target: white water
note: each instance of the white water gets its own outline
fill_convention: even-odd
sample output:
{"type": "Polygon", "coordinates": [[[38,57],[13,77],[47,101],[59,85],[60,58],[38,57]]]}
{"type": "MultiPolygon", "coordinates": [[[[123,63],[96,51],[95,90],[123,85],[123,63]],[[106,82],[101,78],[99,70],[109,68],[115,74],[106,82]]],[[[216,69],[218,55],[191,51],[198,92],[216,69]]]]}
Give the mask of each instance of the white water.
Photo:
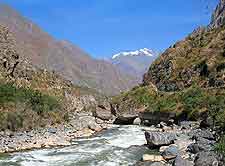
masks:
{"type": "Polygon", "coordinates": [[[81,139],[74,141],[74,145],[69,147],[48,149],[17,153],[12,154],[10,157],[4,159],[0,159],[0,166],[123,166],[132,165],[137,162],[141,158],[142,154],[137,150],[128,150],[127,148],[133,145],[141,145],[145,144],[145,138],[143,128],[138,126],[116,126],[111,129],[93,138],[81,139]]]}

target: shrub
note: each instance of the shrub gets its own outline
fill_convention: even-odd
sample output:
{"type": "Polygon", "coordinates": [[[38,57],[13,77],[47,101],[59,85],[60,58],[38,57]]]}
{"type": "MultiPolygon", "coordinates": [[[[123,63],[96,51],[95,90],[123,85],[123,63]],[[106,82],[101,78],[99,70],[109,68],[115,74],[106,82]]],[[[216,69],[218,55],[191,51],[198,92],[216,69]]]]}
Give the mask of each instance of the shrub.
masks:
{"type": "Polygon", "coordinates": [[[15,103],[13,104],[20,103],[25,103],[31,107],[32,109],[32,110],[36,111],[39,115],[43,113],[44,112],[51,111],[55,109],[59,108],[59,106],[58,102],[56,98],[52,96],[45,95],[37,91],[35,91],[31,89],[17,88],[11,84],[0,84],[0,105],[4,106],[10,103],[15,103]]]}
{"type": "Polygon", "coordinates": [[[58,123],[63,120],[63,112],[57,110],[60,110],[60,105],[55,97],[43,94],[41,92],[30,89],[18,88],[11,84],[0,84],[0,130],[8,129],[13,131],[17,130],[21,128],[24,129],[36,127],[43,125],[58,123]]]}
{"type": "Polygon", "coordinates": [[[216,143],[215,148],[215,150],[221,154],[225,157],[225,135],[221,137],[218,143],[216,143]]]}
{"type": "Polygon", "coordinates": [[[194,86],[196,87],[192,87],[185,92],[184,91],[181,98],[185,108],[185,110],[190,111],[191,111],[197,108],[198,107],[200,107],[205,99],[205,95],[201,88],[194,86]]]}

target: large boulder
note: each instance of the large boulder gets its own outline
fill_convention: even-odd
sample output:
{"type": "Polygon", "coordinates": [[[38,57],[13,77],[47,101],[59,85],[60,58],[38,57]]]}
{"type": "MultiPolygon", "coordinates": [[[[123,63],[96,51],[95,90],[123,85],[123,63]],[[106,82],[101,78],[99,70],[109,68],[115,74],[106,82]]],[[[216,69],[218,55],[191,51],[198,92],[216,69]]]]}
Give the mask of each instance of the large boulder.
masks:
{"type": "Polygon", "coordinates": [[[168,145],[173,144],[176,139],[176,135],[172,133],[160,132],[150,132],[146,131],[145,134],[145,136],[148,146],[152,148],[157,148],[161,146],[165,146],[168,145]]]}
{"type": "Polygon", "coordinates": [[[96,123],[96,118],[94,117],[89,113],[78,113],[72,117],[74,118],[72,120],[71,118],[70,124],[74,129],[78,130],[82,130],[86,128],[88,128],[92,130],[98,131],[101,130],[101,126],[100,125],[96,123]]]}
{"type": "Polygon", "coordinates": [[[108,120],[112,119],[113,115],[112,117],[111,111],[112,110],[108,109],[105,107],[101,105],[99,105],[93,113],[94,116],[102,120],[110,121],[108,120]]]}
{"type": "Polygon", "coordinates": [[[196,157],[194,163],[195,161],[195,166],[219,166],[219,162],[218,157],[214,152],[199,152],[196,157]]]}
{"type": "Polygon", "coordinates": [[[120,115],[117,117],[116,118],[114,122],[114,124],[123,125],[131,125],[135,122],[134,121],[137,117],[137,115],[133,114],[135,115],[131,114],[122,114],[124,115],[120,115]]]}
{"type": "Polygon", "coordinates": [[[160,124],[158,123],[163,122],[170,123],[171,118],[172,119],[175,119],[176,118],[176,114],[175,113],[167,112],[169,113],[165,112],[140,112],[139,115],[140,119],[144,122],[145,122],[145,125],[152,126],[150,125],[160,124]]]}
{"type": "Polygon", "coordinates": [[[193,138],[193,139],[204,138],[210,140],[215,140],[215,136],[214,135],[211,131],[207,130],[196,129],[196,130],[191,131],[189,134],[189,136],[193,138]]]}
{"type": "Polygon", "coordinates": [[[190,161],[184,159],[180,156],[177,156],[175,160],[174,161],[173,166],[195,166],[193,165],[195,164],[190,161]]]}
{"type": "Polygon", "coordinates": [[[213,150],[213,146],[215,143],[215,141],[206,139],[205,138],[197,137],[195,140],[196,142],[189,145],[188,147],[188,151],[195,154],[201,151],[208,151],[213,150]]]}
{"type": "Polygon", "coordinates": [[[171,145],[163,151],[161,155],[162,155],[164,159],[169,160],[176,158],[179,153],[179,150],[177,146],[175,145],[171,145]]]}
{"type": "Polygon", "coordinates": [[[205,147],[197,143],[193,143],[188,146],[188,151],[191,153],[196,154],[201,151],[207,151],[207,147],[205,147]]]}

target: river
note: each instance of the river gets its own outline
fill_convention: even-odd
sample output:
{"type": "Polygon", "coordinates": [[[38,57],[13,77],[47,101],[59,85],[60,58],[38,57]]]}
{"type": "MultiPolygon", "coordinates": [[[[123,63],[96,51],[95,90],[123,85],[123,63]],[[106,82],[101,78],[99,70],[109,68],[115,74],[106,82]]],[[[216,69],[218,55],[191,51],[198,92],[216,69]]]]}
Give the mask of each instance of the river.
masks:
{"type": "Polygon", "coordinates": [[[48,149],[35,150],[26,152],[22,152],[14,153],[6,157],[0,157],[0,166],[125,166],[132,165],[140,159],[144,152],[137,148],[132,148],[132,151],[127,149],[133,145],[141,145],[145,144],[144,128],[139,126],[115,126],[110,129],[99,134],[91,138],[87,138],[79,139],[74,140],[72,146],[56,148],[48,149]]]}

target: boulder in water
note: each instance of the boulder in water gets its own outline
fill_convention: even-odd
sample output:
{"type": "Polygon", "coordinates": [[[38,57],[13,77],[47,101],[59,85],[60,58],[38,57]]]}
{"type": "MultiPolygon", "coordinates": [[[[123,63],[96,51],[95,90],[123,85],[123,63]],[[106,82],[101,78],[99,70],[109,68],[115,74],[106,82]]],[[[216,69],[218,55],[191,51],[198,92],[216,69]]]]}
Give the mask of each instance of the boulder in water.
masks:
{"type": "Polygon", "coordinates": [[[157,147],[164,146],[168,145],[173,144],[176,139],[176,135],[172,133],[160,132],[150,132],[146,131],[145,133],[145,137],[147,141],[147,143],[149,147],[154,147],[152,148],[157,147]]]}
{"type": "Polygon", "coordinates": [[[141,120],[138,116],[133,122],[134,125],[140,125],[141,124],[141,120]]]}
{"type": "Polygon", "coordinates": [[[134,121],[137,117],[137,115],[131,115],[127,114],[129,115],[121,115],[116,118],[114,122],[114,124],[123,125],[131,125],[135,122],[134,121]]]}

